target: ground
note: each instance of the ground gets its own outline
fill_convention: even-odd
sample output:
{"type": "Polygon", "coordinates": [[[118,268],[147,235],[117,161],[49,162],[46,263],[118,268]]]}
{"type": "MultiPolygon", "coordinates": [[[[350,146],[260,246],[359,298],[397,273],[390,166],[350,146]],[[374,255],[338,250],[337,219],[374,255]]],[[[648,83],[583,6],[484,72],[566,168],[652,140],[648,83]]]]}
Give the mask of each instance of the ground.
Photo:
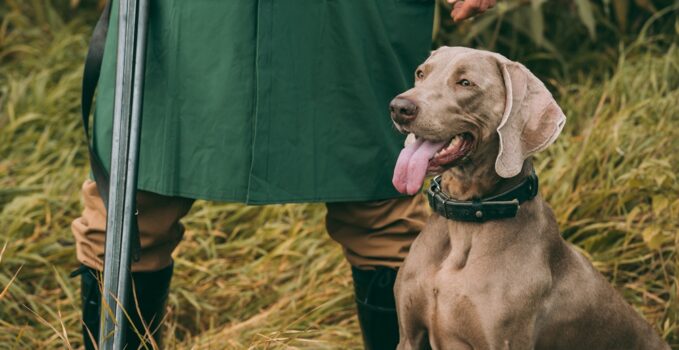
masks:
{"type": "MultiPolygon", "coordinates": [[[[603,55],[595,61],[610,68],[598,76],[571,69],[564,77],[544,76],[568,118],[565,130],[555,144],[535,161],[542,193],[553,208],[564,237],[578,247],[637,310],[678,350],[679,344],[677,281],[679,234],[679,113],[679,51],[675,39],[669,41],[660,36],[647,37],[641,31],[635,39],[617,47],[612,55],[603,55]]],[[[79,91],[82,63],[93,16],[80,17],[39,5],[29,13],[21,2],[8,1],[0,16],[0,349],[59,349],[80,347],[79,280],[67,276],[77,265],[69,225],[81,210],[78,191],[87,174],[87,155],[79,118],[79,91]]],[[[358,349],[362,345],[354,309],[350,271],[339,246],[328,238],[324,226],[324,207],[318,204],[255,207],[198,201],[186,220],[187,235],[175,254],[176,272],[168,305],[169,313],[165,339],[169,349],[358,349]]]]}

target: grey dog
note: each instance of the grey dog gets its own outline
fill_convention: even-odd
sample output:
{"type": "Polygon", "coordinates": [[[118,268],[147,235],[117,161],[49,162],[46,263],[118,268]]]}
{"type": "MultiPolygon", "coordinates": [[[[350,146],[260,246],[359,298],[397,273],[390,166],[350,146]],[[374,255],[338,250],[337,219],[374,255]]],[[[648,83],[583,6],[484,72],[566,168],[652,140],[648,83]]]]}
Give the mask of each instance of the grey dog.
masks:
{"type": "MultiPolygon", "coordinates": [[[[670,349],[648,323],[626,302],[584,256],[578,253],[561,238],[553,213],[547,203],[538,195],[520,204],[514,217],[475,222],[451,220],[434,213],[414,243],[398,275],[395,288],[400,335],[399,349],[605,350],[642,349],[670,349]]],[[[426,174],[441,174],[441,191],[458,201],[480,200],[515,188],[533,173],[531,155],[544,149],[555,141],[565,122],[564,114],[544,85],[522,65],[495,53],[458,47],[444,47],[437,50],[417,69],[415,87],[396,97],[391,104],[393,124],[402,132],[410,134],[398,160],[393,183],[401,192],[413,194],[419,190],[426,174]]]]}

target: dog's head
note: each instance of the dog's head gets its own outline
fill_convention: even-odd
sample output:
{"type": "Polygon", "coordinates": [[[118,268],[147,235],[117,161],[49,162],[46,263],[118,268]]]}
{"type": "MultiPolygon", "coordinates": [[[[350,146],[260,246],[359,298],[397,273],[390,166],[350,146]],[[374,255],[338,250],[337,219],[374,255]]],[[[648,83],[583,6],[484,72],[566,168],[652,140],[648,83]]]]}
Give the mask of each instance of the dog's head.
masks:
{"type": "Polygon", "coordinates": [[[426,174],[440,173],[454,167],[494,161],[494,170],[500,177],[507,178],[514,177],[521,171],[524,161],[533,154],[544,149],[556,139],[565,122],[565,116],[543,83],[522,65],[495,53],[459,47],[442,47],[434,52],[415,72],[416,78],[415,86],[393,99],[390,105],[392,120],[399,131],[410,134],[397,162],[393,182],[400,192],[414,194],[419,190],[426,174]]]}

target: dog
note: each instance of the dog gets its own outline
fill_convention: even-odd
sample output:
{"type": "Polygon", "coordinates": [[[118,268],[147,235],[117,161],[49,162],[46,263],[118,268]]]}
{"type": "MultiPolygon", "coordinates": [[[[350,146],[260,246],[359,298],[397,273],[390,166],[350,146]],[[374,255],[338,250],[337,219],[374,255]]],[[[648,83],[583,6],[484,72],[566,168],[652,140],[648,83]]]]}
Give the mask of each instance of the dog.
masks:
{"type": "Polygon", "coordinates": [[[638,349],[670,349],[648,323],[623,299],[587,259],[566,243],[560,235],[553,212],[537,192],[537,181],[530,157],[553,143],[563,128],[566,118],[546,87],[524,66],[495,53],[459,47],[441,47],[416,69],[416,86],[394,98],[390,105],[392,119],[399,132],[410,134],[396,164],[393,182],[398,191],[412,195],[418,192],[427,174],[440,174],[429,190],[430,203],[435,212],[413,244],[396,280],[395,291],[400,337],[398,349],[607,350],[638,349]]]}

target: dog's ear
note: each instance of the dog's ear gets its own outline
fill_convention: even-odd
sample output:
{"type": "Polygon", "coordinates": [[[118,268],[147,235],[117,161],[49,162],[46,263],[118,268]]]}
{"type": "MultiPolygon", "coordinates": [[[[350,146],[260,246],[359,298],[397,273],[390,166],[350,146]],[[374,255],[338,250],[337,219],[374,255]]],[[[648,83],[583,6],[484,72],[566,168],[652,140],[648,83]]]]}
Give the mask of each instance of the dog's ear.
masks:
{"type": "Polygon", "coordinates": [[[555,141],[565,124],[565,116],[551,94],[540,80],[521,64],[509,61],[500,62],[505,87],[506,95],[505,109],[500,123],[497,129],[500,141],[499,151],[495,165],[496,172],[500,177],[508,178],[518,175],[522,168],[524,160],[533,154],[544,149],[555,141]]]}

